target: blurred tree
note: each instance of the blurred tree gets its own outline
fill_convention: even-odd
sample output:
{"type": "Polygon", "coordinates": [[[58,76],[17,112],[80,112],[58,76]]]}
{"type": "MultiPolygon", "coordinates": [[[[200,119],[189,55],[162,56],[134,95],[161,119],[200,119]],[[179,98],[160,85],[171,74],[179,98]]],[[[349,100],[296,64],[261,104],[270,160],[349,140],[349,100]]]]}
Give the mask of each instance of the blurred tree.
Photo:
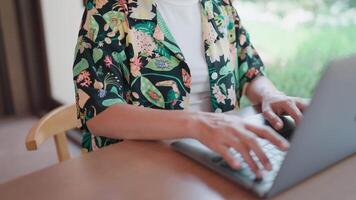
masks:
{"type": "MultiPolygon", "coordinates": [[[[356,0],[287,0],[289,1],[283,0],[234,0],[238,2],[240,1],[245,2],[253,2],[260,5],[269,10],[267,11],[273,13],[282,18],[289,14],[293,10],[300,8],[311,13],[314,20],[320,17],[325,18],[325,16],[329,16],[337,14],[342,15],[349,11],[354,10],[351,12],[356,13],[356,0]]],[[[350,20],[350,12],[348,17],[350,20]]]]}
{"type": "MultiPolygon", "coordinates": [[[[290,0],[287,2],[291,3],[296,3],[303,7],[304,9],[314,11],[316,12],[320,10],[321,9],[329,8],[336,3],[345,5],[346,8],[356,8],[356,0],[336,0],[338,1],[332,0],[290,0]]],[[[242,1],[248,1],[262,3],[266,4],[270,2],[286,2],[285,0],[239,0],[242,1]]]]}

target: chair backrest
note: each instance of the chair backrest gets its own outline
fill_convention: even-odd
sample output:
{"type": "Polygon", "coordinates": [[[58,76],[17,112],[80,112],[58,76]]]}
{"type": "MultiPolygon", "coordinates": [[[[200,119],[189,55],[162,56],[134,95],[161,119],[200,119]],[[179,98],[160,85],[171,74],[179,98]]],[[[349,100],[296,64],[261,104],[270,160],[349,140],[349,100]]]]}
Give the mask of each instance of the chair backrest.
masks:
{"type": "Polygon", "coordinates": [[[71,105],[67,105],[59,107],[53,110],[41,118],[31,129],[28,134],[26,138],[26,148],[30,151],[38,149],[39,145],[41,145],[44,141],[53,136],[55,141],[56,149],[59,162],[70,159],[70,155],[68,146],[67,139],[65,132],[69,130],[77,127],[78,121],[76,117],[76,108],[75,103],[71,105]]]}

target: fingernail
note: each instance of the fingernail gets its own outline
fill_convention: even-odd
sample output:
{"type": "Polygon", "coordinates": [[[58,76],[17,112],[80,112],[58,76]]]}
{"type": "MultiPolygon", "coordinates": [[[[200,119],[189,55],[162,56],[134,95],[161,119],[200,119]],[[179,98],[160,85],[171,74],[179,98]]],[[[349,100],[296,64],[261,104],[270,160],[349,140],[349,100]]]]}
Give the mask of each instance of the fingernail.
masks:
{"type": "Polygon", "coordinates": [[[235,162],[234,161],[233,166],[235,169],[240,169],[240,167],[241,167],[239,162],[235,162]]]}
{"type": "Polygon", "coordinates": [[[273,170],[272,169],[272,167],[271,163],[268,162],[266,165],[266,169],[269,171],[273,170]]]}
{"type": "Polygon", "coordinates": [[[284,142],[282,142],[282,147],[286,150],[288,150],[290,146],[291,145],[287,142],[282,141],[284,142]]]}
{"type": "Polygon", "coordinates": [[[283,128],[283,124],[281,122],[277,122],[276,125],[277,129],[279,129],[283,128]]]}

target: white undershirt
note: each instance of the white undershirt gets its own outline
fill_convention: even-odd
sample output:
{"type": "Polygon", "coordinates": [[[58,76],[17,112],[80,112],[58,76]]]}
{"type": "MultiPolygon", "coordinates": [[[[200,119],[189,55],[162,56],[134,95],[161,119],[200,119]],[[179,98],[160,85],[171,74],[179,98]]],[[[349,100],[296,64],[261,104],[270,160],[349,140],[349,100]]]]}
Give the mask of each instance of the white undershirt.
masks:
{"type": "Polygon", "coordinates": [[[158,10],[162,16],[181,50],[190,69],[192,80],[189,110],[210,112],[212,111],[210,99],[210,90],[208,69],[205,58],[202,35],[201,16],[201,10],[199,0],[156,0],[158,10]]]}

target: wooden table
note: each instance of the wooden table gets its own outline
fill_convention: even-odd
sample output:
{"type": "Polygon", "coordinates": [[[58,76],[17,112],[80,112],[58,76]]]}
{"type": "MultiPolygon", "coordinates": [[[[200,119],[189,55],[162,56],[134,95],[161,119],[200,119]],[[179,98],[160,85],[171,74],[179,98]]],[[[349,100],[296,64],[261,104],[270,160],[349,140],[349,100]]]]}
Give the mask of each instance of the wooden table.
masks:
{"type": "MultiPolygon", "coordinates": [[[[168,199],[181,199],[208,200],[227,199],[252,200],[257,198],[238,186],[191,160],[176,152],[163,142],[146,142],[126,141],[120,144],[115,144],[98,151],[56,165],[0,185],[0,199],[34,199],[38,200],[67,199],[81,200],[96,199],[143,199],[147,200],[168,199]]],[[[355,155],[281,194],[273,199],[280,200],[356,200],[356,155],[355,155]]]]}

